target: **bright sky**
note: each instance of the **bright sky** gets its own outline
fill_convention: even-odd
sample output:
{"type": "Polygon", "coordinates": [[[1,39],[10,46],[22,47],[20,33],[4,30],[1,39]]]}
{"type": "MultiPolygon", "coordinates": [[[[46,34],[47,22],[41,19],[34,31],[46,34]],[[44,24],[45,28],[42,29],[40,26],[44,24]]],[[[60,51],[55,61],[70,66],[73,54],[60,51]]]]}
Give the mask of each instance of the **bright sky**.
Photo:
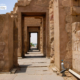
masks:
{"type": "Polygon", "coordinates": [[[37,43],[37,33],[31,33],[31,43],[37,43]]]}
{"type": "Polygon", "coordinates": [[[1,10],[0,8],[0,14],[4,14],[8,12],[13,11],[14,6],[17,1],[18,0],[0,0],[0,6],[3,6],[1,5],[6,6],[7,6],[7,9],[5,10],[1,10]]]}

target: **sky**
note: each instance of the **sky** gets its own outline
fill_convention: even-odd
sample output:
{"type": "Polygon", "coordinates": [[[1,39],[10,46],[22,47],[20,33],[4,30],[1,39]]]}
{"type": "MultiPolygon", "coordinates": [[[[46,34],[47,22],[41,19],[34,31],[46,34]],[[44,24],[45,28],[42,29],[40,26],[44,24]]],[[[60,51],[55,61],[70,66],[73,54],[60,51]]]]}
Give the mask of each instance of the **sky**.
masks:
{"type": "Polygon", "coordinates": [[[0,0],[0,6],[6,6],[8,8],[5,10],[1,10],[0,8],[0,14],[7,14],[5,13],[13,11],[14,6],[17,1],[18,0],[0,0]]]}
{"type": "Polygon", "coordinates": [[[31,43],[37,43],[37,33],[31,33],[31,43]]]}

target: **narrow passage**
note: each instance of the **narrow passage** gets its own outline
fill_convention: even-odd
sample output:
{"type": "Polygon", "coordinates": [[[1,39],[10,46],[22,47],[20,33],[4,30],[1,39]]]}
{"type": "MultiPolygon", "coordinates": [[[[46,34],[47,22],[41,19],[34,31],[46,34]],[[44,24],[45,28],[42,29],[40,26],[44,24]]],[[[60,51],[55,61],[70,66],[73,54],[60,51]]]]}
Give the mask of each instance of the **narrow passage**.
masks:
{"type": "Polygon", "coordinates": [[[21,68],[22,69],[18,70],[15,74],[1,74],[0,76],[0,80],[65,80],[61,77],[56,75],[56,73],[54,73],[50,68],[49,70],[50,59],[47,58],[43,56],[44,55],[40,53],[39,50],[32,48],[34,49],[32,49],[28,52],[29,53],[25,55],[25,58],[19,58],[18,61],[19,64],[21,68]]]}
{"type": "Polygon", "coordinates": [[[25,55],[27,56],[23,59],[19,59],[19,63],[21,67],[21,70],[16,73],[18,76],[16,76],[14,80],[27,80],[25,79],[30,80],[63,80],[63,78],[59,76],[57,76],[50,68],[49,70],[50,59],[47,58],[43,56],[44,55],[40,53],[39,50],[33,48],[28,52],[29,53],[25,55]]]}

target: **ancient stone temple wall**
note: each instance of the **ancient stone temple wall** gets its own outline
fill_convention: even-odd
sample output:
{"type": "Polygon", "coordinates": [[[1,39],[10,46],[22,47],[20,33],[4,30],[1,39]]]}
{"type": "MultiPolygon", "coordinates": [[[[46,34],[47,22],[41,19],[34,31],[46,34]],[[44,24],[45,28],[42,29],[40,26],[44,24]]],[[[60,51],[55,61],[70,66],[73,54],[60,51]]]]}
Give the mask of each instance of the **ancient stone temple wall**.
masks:
{"type": "MultiPolygon", "coordinates": [[[[76,52],[75,50],[76,48],[75,48],[74,43],[75,44],[74,42],[77,40],[76,35],[78,34],[79,37],[79,29],[78,27],[78,32],[74,34],[73,31],[76,31],[76,26],[78,25],[79,27],[79,23],[74,23],[76,22],[80,22],[80,17],[79,13],[80,14],[79,10],[80,8],[79,9],[80,3],[79,4],[80,0],[56,0],[58,1],[54,0],[53,1],[53,15],[54,15],[53,19],[54,23],[53,22],[54,28],[54,47],[55,61],[55,65],[60,71],[61,67],[61,60],[63,60],[66,68],[72,68],[77,71],[80,72],[78,71],[79,69],[79,64],[78,64],[79,60],[80,59],[76,56],[79,56],[79,48],[76,52]],[[75,49],[73,50],[72,47],[74,47],[75,49]],[[76,61],[77,61],[78,61],[77,63],[76,61]],[[78,66],[75,66],[76,65],[78,66]]],[[[75,46],[77,47],[79,45],[75,46]]]]}
{"type": "Polygon", "coordinates": [[[18,25],[17,15],[13,15],[13,24],[14,22],[13,31],[13,47],[14,45],[13,50],[13,54],[14,62],[13,60],[14,65],[12,66],[17,67],[18,67],[18,53],[17,55],[18,51],[18,27],[17,23],[18,25]]]}
{"type": "Polygon", "coordinates": [[[71,3],[71,8],[72,22],[72,69],[78,73],[80,74],[80,0],[71,0],[72,4],[71,3]]]}
{"type": "Polygon", "coordinates": [[[54,15],[53,13],[54,17],[54,48],[55,60],[55,64],[56,66],[60,71],[61,67],[61,60],[63,60],[65,64],[65,67],[70,67],[71,69],[72,65],[72,30],[71,23],[72,25],[71,16],[70,10],[71,6],[71,0],[56,0],[58,1],[54,0],[53,4],[54,3],[53,11],[54,9],[54,15]]]}
{"type": "Polygon", "coordinates": [[[6,72],[10,71],[13,67],[13,20],[10,15],[11,14],[6,13],[8,14],[0,15],[0,72],[6,72]]]}
{"type": "MultiPolygon", "coordinates": [[[[59,17],[60,15],[59,19],[60,17],[59,21],[60,19],[60,25],[59,23],[60,27],[60,63],[62,59],[63,60],[65,64],[65,67],[68,68],[72,68],[72,33],[71,35],[72,31],[72,25],[71,27],[72,22],[71,9],[70,11],[71,7],[71,0],[62,0],[58,2],[60,3],[60,7],[59,10],[60,8],[59,15],[60,13],[59,17]]],[[[60,64],[60,65],[61,65],[62,64],[60,64]]]]}
{"type": "Polygon", "coordinates": [[[18,47],[18,55],[21,56],[22,56],[23,51],[22,50],[22,29],[21,28],[23,27],[22,22],[22,17],[28,16],[32,16],[30,15],[35,16],[41,16],[45,18],[45,23],[44,21],[45,24],[44,29],[45,27],[44,32],[45,30],[44,34],[45,34],[44,40],[46,40],[44,42],[45,46],[44,44],[45,49],[45,53],[44,53],[48,58],[50,55],[50,47],[49,34],[49,8],[48,10],[49,6],[49,1],[51,0],[31,0],[29,5],[24,5],[24,2],[23,4],[21,0],[22,5],[21,3],[20,5],[20,1],[16,4],[18,8],[17,12],[18,10],[18,44],[19,42],[18,47]]]}
{"type": "Polygon", "coordinates": [[[72,25],[72,59],[73,65],[72,63],[73,70],[74,70],[80,74],[80,22],[74,22],[72,25]]]}
{"type": "Polygon", "coordinates": [[[18,35],[17,20],[17,15],[12,14],[10,13],[6,13],[8,14],[0,15],[0,72],[8,72],[12,69],[18,67],[18,60],[17,56],[18,48],[18,35]]]}
{"type": "Polygon", "coordinates": [[[54,21],[53,16],[54,18],[53,10],[54,12],[53,7],[53,2],[55,1],[51,0],[49,4],[49,30],[50,34],[49,32],[50,36],[50,51],[51,63],[54,63],[54,21]]]}

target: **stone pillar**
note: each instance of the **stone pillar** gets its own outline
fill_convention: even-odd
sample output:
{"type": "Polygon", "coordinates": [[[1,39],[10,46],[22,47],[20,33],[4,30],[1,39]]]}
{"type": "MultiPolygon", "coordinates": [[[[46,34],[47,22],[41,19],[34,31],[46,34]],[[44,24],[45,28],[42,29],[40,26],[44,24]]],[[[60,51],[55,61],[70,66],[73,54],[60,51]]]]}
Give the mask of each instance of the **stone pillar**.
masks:
{"type": "Polygon", "coordinates": [[[46,57],[50,57],[50,42],[49,29],[49,9],[46,15],[46,57]]]}
{"type": "Polygon", "coordinates": [[[22,57],[22,17],[21,13],[18,13],[18,57],[22,57]]]}
{"type": "Polygon", "coordinates": [[[41,18],[41,22],[40,31],[40,50],[42,54],[43,52],[43,18],[41,18]]]}
{"type": "Polygon", "coordinates": [[[54,17],[53,10],[54,12],[53,7],[53,0],[51,0],[49,6],[49,27],[50,33],[49,31],[50,37],[50,51],[51,63],[54,63],[54,18],[53,20],[54,17]]]}
{"type": "Polygon", "coordinates": [[[56,67],[60,70],[61,68],[61,60],[63,60],[65,64],[66,69],[67,67],[71,68],[72,66],[72,39],[71,35],[72,31],[71,33],[72,29],[71,24],[72,24],[71,19],[71,15],[70,11],[71,5],[71,0],[58,0],[56,1],[54,0],[54,49],[55,59],[55,63],[56,67]],[[70,65],[70,66],[67,65],[71,64],[70,65]]]}
{"type": "Polygon", "coordinates": [[[40,28],[38,28],[38,48],[40,51],[40,28]]]}
{"type": "Polygon", "coordinates": [[[47,18],[43,17],[43,51],[45,57],[46,55],[46,19],[47,18]]]}
{"type": "Polygon", "coordinates": [[[60,40],[59,35],[60,37],[59,24],[59,7],[55,7],[58,6],[59,6],[59,0],[55,1],[54,2],[54,48],[55,60],[55,64],[58,69],[60,69],[60,40]]]}
{"type": "Polygon", "coordinates": [[[24,54],[27,53],[27,25],[25,25],[25,21],[26,22],[24,17],[24,32],[23,30],[24,36],[24,54]]]}
{"type": "Polygon", "coordinates": [[[14,23],[13,22],[13,18],[11,18],[11,16],[8,12],[7,14],[1,15],[0,16],[0,72],[9,72],[13,67],[13,59],[14,61],[13,54],[13,29],[14,23]]]}
{"type": "Polygon", "coordinates": [[[18,53],[17,55],[18,51],[18,24],[17,15],[14,14],[13,17],[14,21],[13,34],[14,35],[13,38],[14,43],[13,41],[14,47],[14,51],[13,56],[14,62],[13,60],[14,66],[14,67],[18,67],[18,53]]]}

